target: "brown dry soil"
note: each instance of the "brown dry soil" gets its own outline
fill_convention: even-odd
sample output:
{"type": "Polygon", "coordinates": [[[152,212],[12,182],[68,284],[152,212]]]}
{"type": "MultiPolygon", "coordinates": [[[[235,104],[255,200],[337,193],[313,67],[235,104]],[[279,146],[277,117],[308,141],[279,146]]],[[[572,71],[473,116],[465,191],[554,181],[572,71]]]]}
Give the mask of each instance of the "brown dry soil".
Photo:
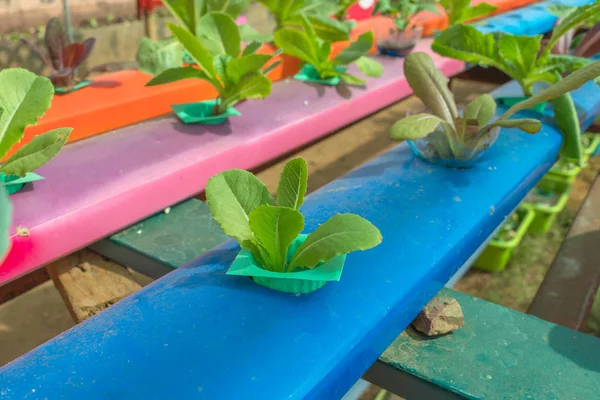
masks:
{"type": "MultiPolygon", "coordinates": [[[[257,174],[271,190],[275,188],[282,166],[289,158],[301,156],[308,161],[310,175],[309,190],[314,190],[383,152],[396,144],[390,140],[387,133],[391,124],[408,113],[420,112],[424,108],[416,98],[410,97],[300,150],[272,163],[257,174]]],[[[526,310],[570,225],[596,171],[600,170],[600,160],[596,160],[581,176],[576,184],[568,208],[559,216],[559,221],[547,236],[540,238],[527,237],[522,245],[517,250],[508,268],[502,272],[494,274],[471,271],[458,285],[458,290],[522,311],[526,310]]],[[[73,326],[73,321],[51,281],[47,281],[33,289],[0,305],[0,365],[4,364],[73,326]]],[[[459,104],[472,99],[477,95],[492,90],[495,85],[454,80],[452,88],[459,104]]]]}

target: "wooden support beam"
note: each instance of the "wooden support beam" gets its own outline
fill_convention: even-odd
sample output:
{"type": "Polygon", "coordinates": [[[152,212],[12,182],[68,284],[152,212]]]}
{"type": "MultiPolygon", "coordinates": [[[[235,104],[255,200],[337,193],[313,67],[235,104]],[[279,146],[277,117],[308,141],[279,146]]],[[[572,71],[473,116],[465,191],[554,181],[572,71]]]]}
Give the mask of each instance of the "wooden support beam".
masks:
{"type": "Polygon", "coordinates": [[[528,313],[548,321],[580,331],[584,328],[600,284],[600,253],[597,248],[600,238],[600,175],[598,175],[574,221],[561,247],[545,277],[529,309],[528,313]]]}
{"type": "Polygon", "coordinates": [[[139,290],[142,286],[126,268],[88,249],[84,249],[50,264],[47,269],[74,320],[78,323],[104,310],[130,294],[139,290]]]}

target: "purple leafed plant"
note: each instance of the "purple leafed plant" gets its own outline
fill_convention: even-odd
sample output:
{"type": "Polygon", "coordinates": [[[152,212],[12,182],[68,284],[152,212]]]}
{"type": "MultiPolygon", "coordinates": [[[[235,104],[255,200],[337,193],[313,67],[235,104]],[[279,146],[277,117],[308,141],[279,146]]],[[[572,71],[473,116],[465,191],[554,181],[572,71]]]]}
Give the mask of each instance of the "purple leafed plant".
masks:
{"type": "Polygon", "coordinates": [[[91,53],[95,44],[95,38],[89,38],[82,42],[71,42],[68,37],[66,30],[64,26],[59,18],[51,18],[47,24],[44,40],[46,51],[42,51],[37,45],[27,39],[20,39],[25,43],[29,45],[41,58],[45,63],[53,72],[49,77],[55,87],[63,88],[70,90],[78,83],[85,79],[89,74],[97,72],[108,72],[123,69],[123,63],[109,63],[97,66],[88,70],[84,75],[78,71],[79,67],[84,63],[91,53]]]}

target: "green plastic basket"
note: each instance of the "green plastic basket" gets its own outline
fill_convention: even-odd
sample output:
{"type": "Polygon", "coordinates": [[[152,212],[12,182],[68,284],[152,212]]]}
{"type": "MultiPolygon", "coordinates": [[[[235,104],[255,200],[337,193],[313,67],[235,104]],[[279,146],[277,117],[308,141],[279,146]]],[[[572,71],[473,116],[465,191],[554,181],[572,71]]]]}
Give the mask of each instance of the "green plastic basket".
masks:
{"type": "Polygon", "coordinates": [[[584,160],[584,161],[586,165],[589,159],[592,155],[593,155],[600,144],[600,134],[589,133],[585,133],[583,136],[590,139],[588,145],[583,148],[584,160]]]}
{"type": "Polygon", "coordinates": [[[534,208],[535,213],[535,217],[529,229],[529,233],[533,235],[542,235],[548,232],[548,231],[556,219],[557,215],[565,208],[569,198],[569,191],[561,194],[556,204],[552,206],[541,204],[523,203],[534,208]]]}
{"type": "Polygon", "coordinates": [[[504,270],[512,256],[514,250],[520,243],[530,227],[535,217],[535,210],[529,205],[521,205],[516,212],[519,216],[519,222],[515,237],[508,241],[503,241],[495,239],[491,240],[488,245],[475,262],[473,266],[477,269],[490,272],[495,272],[504,270]]]}
{"type": "Polygon", "coordinates": [[[542,179],[538,185],[538,187],[544,191],[559,193],[565,193],[569,191],[581,171],[581,168],[577,166],[572,166],[572,168],[566,169],[560,167],[557,162],[542,179]]]}

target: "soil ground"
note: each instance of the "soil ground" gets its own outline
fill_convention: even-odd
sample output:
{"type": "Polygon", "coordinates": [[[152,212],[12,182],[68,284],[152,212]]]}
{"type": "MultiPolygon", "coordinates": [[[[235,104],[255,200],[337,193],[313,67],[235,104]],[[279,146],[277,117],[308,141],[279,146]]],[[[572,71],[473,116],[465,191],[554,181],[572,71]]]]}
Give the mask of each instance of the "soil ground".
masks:
{"type": "MultiPolygon", "coordinates": [[[[569,204],[547,236],[536,238],[527,236],[524,242],[516,251],[506,271],[493,274],[471,270],[458,284],[456,289],[520,311],[525,311],[535,294],[579,207],[600,167],[600,160],[596,158],[580,176],[574,187],[569,204]]],[[[290,158],[300,156],[307,160],[309,167],[309,191],[314,190],[397,144],[390,140],[387,132],[392,123],[409,113],[422,112],[423,107],[417,98],[410,97],[381,111],[295,153],[274,162],[257,174],[271,190],[275,189],[282,165],[290,158]]],[[[74,324],[61,298],[50,280],[33,289],[0,305],[0,366],[41,344],[69,328],[74,324]]],[[[460,104],[494,88],[493,84],[455,80],[451,87],[460,104]]],[[[365,399],[372,399],[377,392],[374,388],[365,399]]],[[[600,309],[596,318],[600,326],[600,309]]]]}

